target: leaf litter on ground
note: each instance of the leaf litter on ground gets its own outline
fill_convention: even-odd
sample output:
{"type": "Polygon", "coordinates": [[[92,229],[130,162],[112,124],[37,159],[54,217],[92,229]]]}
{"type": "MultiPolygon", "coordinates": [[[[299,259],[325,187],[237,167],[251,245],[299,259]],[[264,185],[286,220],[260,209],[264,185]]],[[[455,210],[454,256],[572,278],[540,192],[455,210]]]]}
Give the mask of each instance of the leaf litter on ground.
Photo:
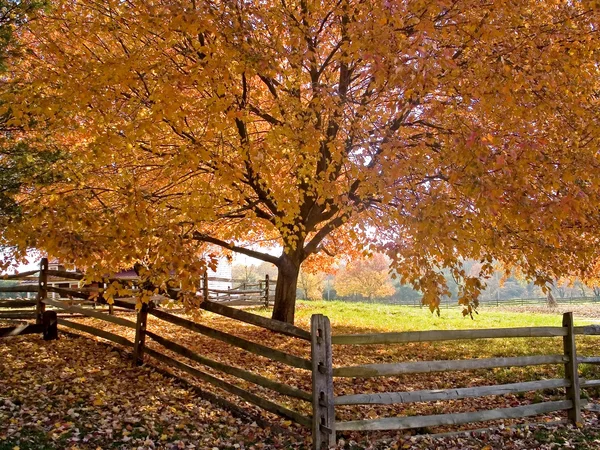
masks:
{"type": "MultiPolygon", "coordinates": [[[[154,428],[134,423],[117,423],[117,430],[125,429],[125,433],[88,433],[86,437],[114,438],[113,448],[256,448],[309,448],[310,438],[308,431],[273,416],[229,394],[216,390],[217,394],[243,407],[252,413],[264,416],[266,422],[290,429],[290,435],[262,429],[259,425],[250,426],[251,433],[229,430],[229,435],[242,437],[235,443],[222,433],[215,437],[209,425],[203,426],[200,431],[190,431],[194,427],[162,424],[154,428]],[[198,440],[199,435],[208,436],[206,442],[198,440]],[[140,429],[148,432],[143,437],[140,429]],[[208,446],[212,438],[215,445],[208,446]]],[[[506,427],[490,433],[485,437],[468,437],[463,433],[433,440],[412,433],[340,433],[340,448],[355,449],[439,448],[569,448],[570,442],[575,442],[575,448],[599,448],[597,415],[586,412],[586,426],[582,429],[567,427],[541,428],[537,431],[521,431],[506,427]],[[546,441],[548,435],[565,444],[561,447],[546,441]]],[[[334,363],[347,365],[374,362],[496,356],[504,356],[506,351],[517,354],[560,352],[561,339],[551,339],[538,346],[531,340],[524,339],[517,345],[506,346],[506,342],[486,340],[459,343],[453,346],[436,343],[395,346],[336,346],[334,363]]],[[[426,374],[380,379],[335,379],[336,395],[356,393],[424,389],[438,389],[514,382],[562,376],[560,367],[543,367],[503,369],[484,371],[426,374]]],[[[310,374],[251,354],[150,317],[147,328],[212,359],[257,372],[264,376],[310,391],[310,374]]],[[[438,414],[504,407],[565,398],[561,389],[541,392],[445,402],[422,403],[394,406],[360,406],[336,408],[337,420],[351,420],[395,415],[438,414]]],[[[181,404],[169,396],[183,391],[193,398],[192,393],[149,368],[133,368],[130,361],[108,351],[116,361],[107,364],[99,354],[91,360],[111,367],[98,369],[122,388],[100,390],[94,397],[87,397],[88,416],[96,406],[106,414],[107,398],[121,392],[144,392],[136,377],[154,377],[161,390],[173,385],[159,399],[166,399],[165,404],[181,404]],[[149,371],[149,375],[127,375],[136,370],[149,371]]],[[[255,327],[238,323],[207,313],[193,318],[215,328],[301,356],[310,357],[309,343],[277,335],[255,327]]],[[[281,396],[268,390],[187,361],[185,362],[269,399],[306,414],[310,414],[310,404],[281,396]]],[[[67,345],[73,338],[67,337],[54,346],[66,345],[65,354],[59,360],[68,362],[70,367],[79,367],[82,363],[80,358],[71,359],[78,345],[85,352],[90,344],[84,339],[77,339],[77,345],[67,345]]],[[[133,339],[133,331],[94,319],[76,319],[85,323],[133,339]]],[[[53,344],[43,342],[37,337],[10,338],[10,341],[36,342],[44,348],[53,344]]],[[[195,409],[220,411],[225,416],[230,414],[206,402],[196,399],[202,406],[195,409]]],[[[542,423],[564,418],[564,414],[557,413],[537,418],[542,423]]],[[[582,350],[593,351],[596,341],[583,340],[582,350]]],[[[216,391],[212,386],[192,379],[192,383],[207,391],[216,391]]],[[[247,429],[248,424],[237,418],[235,424],[224,427],[247,429]]],[[[207,417],[223,426],[220,414],[214,412],[207,417]]],[[[452,431],[444,428],[416,430],[420,433],[452,431]]],[[[587,366],[589,378],[600,378],[598,371],[587,366]]],[[[147,339],[147,345],[165,353],[169,352],[147,339]]],[[[75,448],[95,448],[80,440],[75,448]]],[[[584,394],[597,399],[597,390],[587,390],[584,394]]],[[[150,358],[149,362],[157,367],[166,368],[150,358]]],[[[14,355],[22,356],[20,349],[12,348],[14,355]]],[[[5,450],[2,446],[2,429],[0,425],[0,450],[5,450]]],[[[205,415],[198,413],[198,421],[207,420],[205,415]]],[[[489,424],[472,424],[473,429],[489,424]]],[[[129,402],[145,397],[141,393],[129,402]]],[[[142,405],[142,411],[154,411],[142,405]]],[[[67,428],[62,438],[70,436],[67,428]]],[[[14,364],[18,364],[20,358],[14,357],[14,364]]],[[[518,421],[505,421],[508,426],[518,421]]],[[[111,414],[120,417],[119,410],[111,414]]],[[[152,388],[154,397],[159,392],[152,388]]],[[[0,387],[0,400],[4,394],[0,387]]]]}

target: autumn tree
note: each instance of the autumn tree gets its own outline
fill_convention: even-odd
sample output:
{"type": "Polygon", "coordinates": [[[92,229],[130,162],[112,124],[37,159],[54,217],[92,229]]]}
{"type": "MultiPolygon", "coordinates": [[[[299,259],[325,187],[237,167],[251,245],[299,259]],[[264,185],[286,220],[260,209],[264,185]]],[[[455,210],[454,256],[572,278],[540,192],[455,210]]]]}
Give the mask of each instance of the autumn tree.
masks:
{"type": "Polygon", "coordinates": [[[386,297],[394,294],[395,290],[390,277],[389,271],[390,261],[382,254],[374,254],[372,257],[364,259],[357,259],[349,261],[346,266],[339,270],[335,279],[335,288],[338,295],[345,296],[356,294],[362,295],[369,300],[380,297],[386,297]]]}
{"type": "MultiPolygon", "coordinates": [[[[35,180],[36,185],[51,180],[44,168],[59,157],[56,151],[33,151],[26,145],[22,143],[15,143],[11,138],[12,134],[19,131],[21,127],[8,124],[12,116],[9,108],[0,117],[0,180],[0,225],[10,217],[20,214],[17,202],[13,198],[25,182],[35,180]]],[[[43,7],[46,2],[37,0],[0,0],[0,77],[6,69],[6,59],[16,60],[21,57],[23,47],[18,39],[20,28],[24,26],[36,10],[43,7]]]]}
{"type": "Polygon", "coordinates": [[[302,269],[299,274],[298,286],[302,293],[302,298],[311,300],[322,299],[322,296],[326,274],[322,273],[323,272],[312,273],[302,269]]]}
{"type": "Polygon", "coordinates": [[[302,0],[279,2],[177,0],[137,1],[55,0],[21,34],[28,58],[13,62],[1,93],[5,111],[12,109],[11,125],[23,128],[15,140],[65,152],[70,159],[52,166],[58,180],[50,186],[31,185],[12,197],[26,213],[8,225],[1,239],[17,248],[33,246],[98,274],[143,260],[154,278],[195,277],[205,264],[197,258],[213,246],[261,259],[279,268],[273,318],[293,323],[299,268],[312,259],[367,247],[387,253],[403,281],[424,292],[424,300],[434,309],[447,289],[443,269],[461,282],[460,303],[475,303],[494,261],[521,268],[526,277],[542,284],[566,274],[582,275],[598,255],[599,221],[598,145],[600,76],[597,1],[547,1],[481,2],[473,0],[409,1],[302,0]],[[470,276],[460,266],[465,257],[482,261],[480,273],[470,276]],[[282,250],[278,257],[256,250],[261,243],[282,250]]]}
{"type": "Polygon", "coordinates": [[[255,281],[261,278],[257,270],[257,266],[252,264],[241,264],[237,263],[232,265],[232,278],[238,280],[242,280],[246,283],[250,283],[255,281]]]}

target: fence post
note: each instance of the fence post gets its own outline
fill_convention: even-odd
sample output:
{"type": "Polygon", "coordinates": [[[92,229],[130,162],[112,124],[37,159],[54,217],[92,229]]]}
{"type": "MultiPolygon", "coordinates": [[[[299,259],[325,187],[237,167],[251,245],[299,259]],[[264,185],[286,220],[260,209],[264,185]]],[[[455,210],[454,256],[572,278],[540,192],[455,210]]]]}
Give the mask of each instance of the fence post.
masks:
{"type": "Polygon", "coordinates": [[[566,388],[567,399],[572,401],[573,405],[568,412],[568,417],[571,422],[575,424],[582,422],[581,412],[580,385],[578,371],[578,364],[572,311],[563,314],[562,326],[567,328],[567,335],[563,337],[564,355],[569,359],[565,364],[565,378],[570,381],[570,386],[566,388]]]}
{"type": "Polygon", "coordinates": [[[203,301],[205,301],[209,300],[208,276],[208,272],[206,270],[203,275],[203,301]]]}
{"type": "MultiPolygon", "coordinates": [[[[109,311],[109,315],[114,315],[114,300],[111,300],[111,302],[107,302],[108,304],[109,311]]],[[[103,290],[105,291],[107,288],[107,283],[102,283],[103,290]]]]}
{"type": "Polygon", "coordinates": [[[48,258],[42,258],[40,264],[40,268],[38,280],[38,292],[36,300],[36,324],[41,325],[43,322],[43,315],[45,311],[45,305],[44,301],[47,297],[47,282],[48,258]]]}
{"type": "Polygon", "coordinates": [[[42,316],[43,332],[43,340],[54,340],[58,339],[57,319],[57,315],[56,311],[45,311],[42,316]]]}
{"type": "Polygon", "coordinates": [[[330,320],[326,317],[320,314],[311,316],[311,350],[312,372],[312,393],[313,425],[312,429],[313,443],[313,450],[328,449],[336,444],[333,381],[331,334],[330,320]]]}
{"type": "Polygon", "coordinates": [[[136,332],[134,346],[134,351],[133,356],[135,365],[139,365],[143,364],[144,348],[145,346],[146,330],[148,311],[148,303],[142,303],[142,306],[138,312],[136,326],[136,332]]]}
{"type": "Polygon", "coordinates": [[[268,308],[269,306],[269,295],[270,285],[269,276],[267,273],[265,276],[265,292],[264,296],[265,300],[265,307],[268,308]]]}

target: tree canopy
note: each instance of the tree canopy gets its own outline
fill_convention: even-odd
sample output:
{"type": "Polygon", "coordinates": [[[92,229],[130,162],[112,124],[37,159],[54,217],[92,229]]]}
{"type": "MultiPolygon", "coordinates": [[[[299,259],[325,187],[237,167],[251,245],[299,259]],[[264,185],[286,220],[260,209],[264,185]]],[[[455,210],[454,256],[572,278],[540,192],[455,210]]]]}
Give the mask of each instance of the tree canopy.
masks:
{"type": "Polygon", "coordinates": [[[13,62],[2,90],[4,109],[12,111],[11,123],[23,130],[14,140],[64,152],[69,161],[53,164],[59,180],[46,187],[35,183],[15,196],[25,214],[8,224],[1,239],[17,247],[34,246],[98,274],[143,261],[158,280],[174,275],[192,280],[205,267],[202,259],[216,246],[274,263],[279,272],[273,318],[293,322],[297,277],[302,263],[326,264],[325,258],[343,251],[384,251],[402,278],[422,291],[433,308],[447,289],[441,271],[448,268],[462,284],[459,302],[474,303],[494,260],[510,266],[519,266],[525,275],[541,284],[568,274],[583,276],[598,255],[600,187],[598,169],[600,66],[598,1],[528,0],[483,3],[474,0],[410,1],[307,0],[246,2],[242,1],[163,0],[141,1],[54,0],[20,34],[27,48],[26,58],[13,62]],[[475,276],[460,269],[464,257],[484,262],[475,276]],[[260,252],[257,243],[282,249],[280,257],[260,252]]]}

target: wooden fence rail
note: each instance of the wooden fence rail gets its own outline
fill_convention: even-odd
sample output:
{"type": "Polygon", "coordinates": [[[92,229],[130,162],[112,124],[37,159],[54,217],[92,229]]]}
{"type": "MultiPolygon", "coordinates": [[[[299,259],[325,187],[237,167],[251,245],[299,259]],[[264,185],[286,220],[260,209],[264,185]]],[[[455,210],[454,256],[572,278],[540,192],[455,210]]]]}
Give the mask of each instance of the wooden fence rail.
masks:
{"type": "MultiPolygon", "coordinates": [[[[94,310],[66,304],[65,302],[47,298],[47,292],[54,292],[62,295],[86,300],[90,298],[91,290],[59,288],[47,285],[48,276],[59,276],[72,275],[73,279],[82,279],[84,274],[73,274],[69,272],[47,270],[47,260],[42,260],[38,286],[17,286],[14,292],[38,292],[36,301],[27,302],[27,306],[35,305],[42,313],[46,306],[51,306],[57,310],[97,319],[128,328],[136,330],[134,342],[116,334],[95,327],[61,318],[57,319],[58,324],[86,333],[91,334],[124,346],[133,348],[133,358],[136,363],[142,363],[146,354],[170,366],[188,373],[199,379],[227,392],[231,393],[261,408],[308,427],[312,427],[312,419],[224,380],[199,370],[147,346],[146,336],[168,350],[195,362],[286,396],[308,402],[312,402],[312,394],[302,390],[234,366],[215,361],[195,353],[185,347],[146,329],[148,314],[160,319],[223,342],[254,354],[298,368],[307,370],[311,370],[311,361],[206,326],[177,316],[159,309],[154,304],[143,304],[138,311],[136,322],[94,310]]],[[[203,309],[243,322],[264,328],[288,336],[310,341],[312,334],[302,329],[286,323],[274,321],[225,305],[204,300],[203,309]]],[[[42,325],[13,327],[4,331],[4,335],[9,336],[17,332],[21,334],[40,330],[42,325]]],[[[135,302],[120,299],[115,301],[116,305],[128,309],[136,309],[135,302]]]]}
{"type": "Polygon", "coordinates": [[[488,358],[468,360],[434,361],[423,361],[392,364],[368,364],[356,366],[334,368],[331,378],[338,376],[353,377],[393,376],[410,373],[455,371],[502,367],[517,367],[547,364],[563,364],[565,368],[565,379],[540,380],[500,385],[436,390],[425,390],[406,392],[365,393],[339,396],[333,399],[333,405],[357,405],[444,401],[551,389],[564,388],[566,399],[516,407],[437,415],[408,417],[394,417],[352,421],[336,422],[333,431],[361,431],[398,430],[446,425],[456,425],[486,421],[520,418],[539,415],[557,411],[566,411],[571,423],[581,423],[581,410],[587,401],[580,398],[581,388],[600,387],[600,380],[583,380],[579,377],[578,364],[600,364],[600,357],[577,357],[575,335],[600,335],[600,326],[573,327],[573,313],[565,313],[562,327],[513,328],[488,330],[458,330],[333,336],[333,344],[356,345],[471,339],[534,337],[538,338],[553,337],[563,337],[563,355],[539,355],[508,358],[488,358]]]}
{"type": "Polygon", "coordinates": [[[335,405],[383,404],[400,404],[418,402],[430,402],[448,400],[456,400],[468,398],[475,398],[487,396],[512,394],[547,389],[552,389],[568,387],[572,383],[567,379],[550,379],[525,382],[467,388],[459,388],[436,390],[422,390],[406,392],[388,392],[372,394],[362,394],[338,396],[334,399],[335,405]]]}
{"type": "Polygon", "coordinates": [[[19,273],[9,274],[0,274],[0,280],[13,280],[24,279],[39,272],[38,268],[37,270],[33,270],[19,273]]]}
{"type": "Polygon", "coordinates": [[[146,330],[146,335],[164,347],[180,355],[204,365],[220,371],[227,374],[235,376],[244,380],[272,390],[281,394],[311,402],[312,397],[310,393],[301,390],[269,379],[246,370],[215,361],[197,354],[193,352],[185,347],[152,332],[146,330]]]}
{"type": "Polygon", "coordinates": [[[32,293],[30,292],[36,293],[39,291],[38,286],[34,285],[18,285],[14,286],[0,286],[0,292],[5,293],[32,293]]]}
{"type": "Polygon", "coordinates": [[[342,335],[332,336],[332,344],[355,345],[394,344],[416,342],[424,342],[458,340],[509,338],[555,337],[567,336],[567,329],[562,327],[529,327],[525,328],[480,329],[468,330],[442,330],[388,333],[342,335]]]}
{"type": "MultiPolygon", "coordinates": [[[[311,319],[311,331],[269,319],[220,303],[213,302],[205,298],[201,305],[204,310],[310,343],[311,357],[307,359],[215,329],[168,312],[151,303],[138,310],[136,322],[47,298],[47,291],[78,298],[89,298],[90,292],[82,289],[65,289],[47,286],[47,277],[61,275],[48,270],[43,260],[39,275],[38,286],[18,286],[26,292],[38,292],[36,302],[26,302],[28,306],[35,304],[39,315],[47,305],[60,310],[89,317],[136,330],[135,342],[113,333],[59,317],[57,321],[59,325],[94,335],[133,349],[134,361],[141,363],[146,355],[268,411],[312,429],[313,433],[313,449],[323,449],[336,443],[336,432],[356,431],[398,430],[522,418],[565,410],[571,423],[581,422],[581,411],[587,402],[581,396],[581,389],[600,388],[600,380],[581,379],[578,364],[600,364],[600,356],[577,356],[576,336],[600,336],[600,326],[574,327],[572,313],[564,314],[562,326],[492,329],[332,335],[328,317],[315,314],[311,319]],[[562,354],[451,360],[415,361],[334,367],[332,362],[335,345],[392,345],[408,343],[497,338],[561,338],[563,343],[562,354]],[[334,391],[336,377],[364,378],[410,374],[548,365],[564,365],[564,378],[546,379],[495,385],[411,391],[360,393],[335,396],[334,391]],[[213,360],[146,328],[148,315],[262,357],[300,369],[311,371],[312,383],[311,392],[260,375],[249,370],[213,360]],[[343,405],[384,405],[455,400],[538,391],[547,389],[565,389],[564,399],[512,407],[467,412],[405,417],[386,417],[364,420],[335,421],[335,407],[343,405]],[[312,404],[312,416],[306,416],[230,382],[210,374],[155,349],[156,344],[174,354],[223,374],[274,392],[312,404]],[[155,343],[150,347],[146,346],[146,338],[155,343]]],[[[136,308],[134,300],[117,299],[114,304],[131,310],[136,308]]],[[[20,327],[25,332],[39,331],[39,325],[20,327]]],[[[13,327],[4,334],[16,333],[13,327]]],[[[19,276],[31,276],[28,272],[19,276]]]]}
{"type": "Polygon", "coordinates": [[[150,314],[165,321],[221,341],[249,352],[301,369],[311,370],[311,361],[256,343],[247,340],[206,326],[166,312],[158,309],[151,309],[150,314]]]}
{"type": "Polygon", "coordinates": [[[537,355],[533,356],[487,358],[464,360],[449,360],[409,362],[396,364],[367,364],[363,365],[334,368],[333,373],[333,377],[357,377],[364,378],[384,376],[395,376],[407,374],[424,373],[486,369],[509,367],[520,367],[553,364],[563,364],[569,360],[565,355],[537,355]]]}
{"type": "Polygon", "coordinates": [[[463,413],[454,413],[438,415],[387,418],[342,422],[336,423],[336,430],[341,431],[368,431],[399,430],[448,425],[455,425],[505,419],[513,419],[534,416],[562,410],[570,410],[573,406],[573,402],[569,400],[562,400],[515,407],[463,413]]]}
{"type": "Polygon", "coordinates": [[[233,394],[265,410],[292,420],[299,424],[310,428],[312,424],[311,418],[304,416],[297,412],[275,403],[250,392],[244,390],[230,383],[208,374],[168,356],[154,350],[150,348],[146,348],[146,353],[151,356],[162,362],[185,372],[197,378],[207,382],[225,391],[233,394]]]}
{"type": "Polygon", "coordinates": [[[222,304],[209,301],[203,301],[200,306],[201,309],[243,322],[264,328],[274,332],[309,341],[311,340],[311,333],[299,327],[283,322],[273,320],[260,316],[222,304]]]}

